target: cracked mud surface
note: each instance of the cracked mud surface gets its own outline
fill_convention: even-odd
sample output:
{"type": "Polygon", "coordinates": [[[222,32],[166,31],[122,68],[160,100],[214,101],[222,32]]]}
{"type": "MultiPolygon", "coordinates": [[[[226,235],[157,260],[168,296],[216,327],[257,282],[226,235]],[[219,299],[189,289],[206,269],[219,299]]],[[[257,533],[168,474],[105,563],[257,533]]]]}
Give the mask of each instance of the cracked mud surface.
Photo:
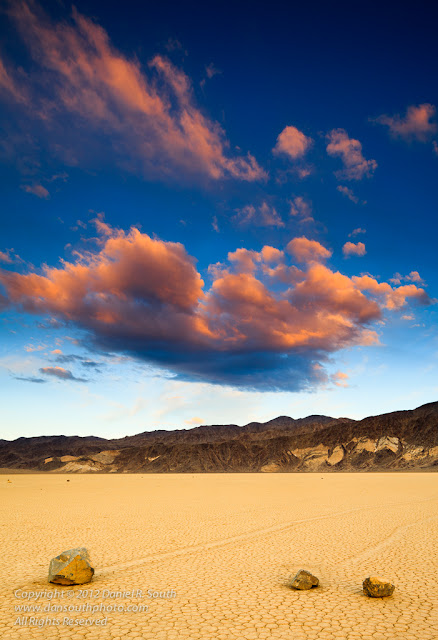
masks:
{"type": "Polygon", "coordinates": [[[0,637],[4,640],[62,638],[76,640],[117,639],[193,639],[244,640],[270,638],[285,640],[417,640],[438,638],[438,587],[436,583],[438,524],[438,474],[314,474],[101,475],[72,476],[58,475],[13,475],[0,477],[0,521],[2,536],[0,637]],[[89,585],[61,587],[46,582],[50,558],[75,546],[87,546],[96,574],[89,585]],[[386,599],[369,599],[362,594],[362,580],[370,575],[380,575],[397,585],[393,596],[386,599]],[[46,612],[47,605],[86,605],[148,605],[148,611],[46,612]],[[320,578],[320,588],[295,592],[284,585],[302,567],[320,578]],[[16,598],[14,591],[64,591],[64,597],[33,599],[16,598]],[[142,597],[102,597],[104,590],[109,593],[142,589],[142,597]],[[42,605],[39,612],[15,611],[17,605],[42,605]],[[45,618],[57,619],[59,624],[37,626],[45,618]],[[74,624],[78,619],[94,620],[92,625],[74,624]],[[149,598],[148,590],[160,593],[163,597],[149,598]]]}

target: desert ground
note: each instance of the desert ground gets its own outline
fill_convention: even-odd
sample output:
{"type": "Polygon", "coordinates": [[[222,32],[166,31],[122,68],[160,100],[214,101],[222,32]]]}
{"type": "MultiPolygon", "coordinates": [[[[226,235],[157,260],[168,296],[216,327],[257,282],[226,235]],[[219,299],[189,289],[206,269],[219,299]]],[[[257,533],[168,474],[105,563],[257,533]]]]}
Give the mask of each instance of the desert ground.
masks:
{"type": "Polygon", "coordinates": [[[112,639],[198,639],[237,640],[275,638],[286,640],[414,640],[438,638],[437,542],[438,538],[438,475],[425,473],[312,474],[99,475],[24,474],[0,476],[0,503],[2,552],[0,562],[0,635],[1,639],[66,638],[73,640],[112,639]],[[96,574],[89,585],[63,587],[47,583],[49,560],[66,549],[87,546],[96,574]],[[397,585],[392,598],[369,599],[362,593],[362,582],[368,575],[380,575],[397,585]],[[287,580],[303,567],[320,578],[320,586],[307,592],[288,589],[287,580]],[[48,611],[53,606],[89,607],[82,611],[48,611]],[[40,611],[24,611],[23,605],[41,606],[40,611]]]}

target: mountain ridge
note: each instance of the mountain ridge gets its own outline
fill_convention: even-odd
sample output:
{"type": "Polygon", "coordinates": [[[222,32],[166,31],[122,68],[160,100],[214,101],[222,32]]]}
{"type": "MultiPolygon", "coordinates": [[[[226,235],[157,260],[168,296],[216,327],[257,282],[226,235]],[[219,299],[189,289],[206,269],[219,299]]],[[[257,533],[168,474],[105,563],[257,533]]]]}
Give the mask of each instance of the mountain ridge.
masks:
{"type": "Polygon", "coordinates": [[[121,438],[108,439],[95,436],[52,436],[20,437],[12,441],[0,440],[0,467],[13,469],[42,470],[53,472],[139,472],[143,473],[190,472],[242,472],[367,470],[428,468],[438,470],[438,402],[431,402],[411,410],[403,410],[367,417],[361,420],[314,415],[296,419],[281,415],[264,423],[254,421],[245,425],[202,425],[191,429],[169,430],[155,430],[121,438]]]}

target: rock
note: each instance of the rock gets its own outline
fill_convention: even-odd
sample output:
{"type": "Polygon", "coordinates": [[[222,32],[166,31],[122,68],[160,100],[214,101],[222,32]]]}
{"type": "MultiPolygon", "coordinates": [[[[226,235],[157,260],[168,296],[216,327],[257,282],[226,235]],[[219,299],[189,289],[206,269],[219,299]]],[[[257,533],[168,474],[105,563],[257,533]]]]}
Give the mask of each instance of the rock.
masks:
{"type": "Polygon", "coordinates": [[[390,451],[394,453],[398,452],[400,442],[399,439],[400,438],[387,436],[383,436],[376,442],[375,452],[384,451],[390,451]]]}
{"type": "Polygon", "coordinates": [[[301,590],[308,590],[319,585],[319,579],[306,570],[300,570],[291,581],[289,584],[290,588],[301,590]]]}
{"type": "Polygon", "coordinates": [[[79,457],[77,456],[65,455],[60,457],[60,461],[65,463],[66,462],[74,461],[79,460],[79,457]]]}
{"type": "Polygon", "coordinates": [[[49,572],[49,582],[62,585],[67,585],[82,584],[90,582],[94,573],[94,568],[92,568],[88,552],[86,548],[75,548],[61,553],[50,561],[49,572]]]}
{"type": "Polygon", "coordinates": [[[376,447],[375,442],[375,441],[368,439],[370,438],[363,437],[358,440],[356,446],[354,450],[354,453],[361,453],[364,451],[371,452],[375,452],[376,447]]]}
{"type": "Polygon", "coordinates": [[[266,473],[274,473],[279,471],[280,470],[280,466],[276,463],[270,463],[261,467],[260,471],[266,473]]]}
{"type": "Polygon", "coordinates": [[[428,455],[424,448],[424,447],[413,445],[405,445],[404,448],[404,452],[402,458],[407,461],[413,461],[424,458],[428,455]]]}
{"type": "Polygon", "coordinates": [[[119,455],[120,451],[118,450],[106,450],[97,454],[89,456],[92,461],[104,464],[104,465],[108,464],[112,464],[117,456],[119,455]]]}
{"type": "Polygon", "coordinates": [[[366,578],[363,582],[363,590],[366,595],[370,597],[385,597],[390,596],[394,593],[395,586],[379,577],[374,576],[366,578]]]}
{"type": "Polygon", "coordinates": [[[333,450],[332,454],[328,457],[327,462],[330,466],[333,466],[337,464],[343,460],[345,452],[343,446],[341,445],[337,445],[333,450]]]}

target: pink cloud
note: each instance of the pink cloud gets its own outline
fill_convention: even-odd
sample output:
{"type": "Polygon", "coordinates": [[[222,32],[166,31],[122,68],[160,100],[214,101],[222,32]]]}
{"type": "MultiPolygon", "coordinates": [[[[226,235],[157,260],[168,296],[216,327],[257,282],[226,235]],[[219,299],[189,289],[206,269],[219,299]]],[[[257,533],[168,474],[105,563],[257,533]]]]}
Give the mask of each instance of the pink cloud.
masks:
{"type": "Polygon", "coordinates": [[[107,139],[111,139],[118,162],[134,171],[163,178],[190,176],[205,177],[216,180],[227,177],[248,181],[265,179],[266,175],[252,155],[232,157],[228,152],[230,146],[221,127],[210,119],[197,107],[191,81],[184,72],[176,67],[165,57],[157,55],[149,62],[148,74],[136,59],[129,59],[114,47],[104,29],[74,9],[72,23],[61,22],[53,23],[34,3],[16,1],[9,11],[42,74],[34,74],[30,87],[34,98],[29,105],[33,114],[48,123],[67,113],[73,124],[87,125],[95,133],[104,132],[107,139]],[[42,102],[38,77],[46,77],[45,86],[51,88],[52,94],[42,102]]]}
{"type": "Polygon", "coordinates": [[[359,202],[359,198],[354,194],[353,190],[345,186],[339,185],[336,189],[350,200],[356,204],[359,202]]]}
{"type": "Polygon", "coordinates": [[[436,107],[428,102],[417,106],[413,105],[408,107],[404,118],[398,114],[391,116],[383,115],[374,120],[383,125],[388,126],[390,133],[395,137],[400,137],[407,141],[416,140],[422,142],[427,142],[437,131],[437,123],[430,121],[436,116],[436,107]]]}
{"type": "Polygon", "coordinates": [[[340,157],[344,165],[344,169],[335,173],[339,179],[354,180],[360,180],[364,177],[370,177],[378,166],[375,160],[366,160],[362,153],[362,144],[357,140],[349,137],[347,133],[344,129],[334,129],[327,134],[328,144],[326,149],[328,154],[333,157],[340,157]]]}
{"type": "Polygon", "coordinates": [[[363,257],[366,253],[366,249],[365,244],[361,242],[355,243],[350,242],[346,242],[343,246],[342,250],[345,257],[354,256],[363,257]]]}
{"type": "Polygon", "coordinates": [[[301,158],[304,156],[312,145],[313,141],[310,137],[308,137],[294,126],[286,126],[277,138],[276,144],[273,150],[273,154],[283,154],[294,160],[301,158]]]}
{"type": "Polygon", "coordinates": [[[27,98],[24,91],[22,86],[18,82],[16,78],[7,70],[5,65],[2,59],[0,57],[0,91],[13,98],[18,103],[26,102],[27,98]]]}
{"type": "Polygon", "coordinates": [[[389,282],[394,283],[392,284],[400,285],[402,281],[415,283],[424,285],[425,284],[418,271],[411,271],[407,276],[403,276],[399,273],[395,273],[393,277],[389,279],[389,282]]]}
{"type": "Polygon", "coordinates": [[[332,252],[327,249],[317,241],[310,240],[303,236],[299,238],[295,238],[288,243],[287,248],[288,252],[292,254],[298,261],[304,263],[325,260],[332,256],[332,252]]]}
{"type": "MultiPolygon", "coordinates": [[[[0,281],[7,293],[7,304],[28,313],[49,315],[84,330],[94,347],[126,354],[164,366],[188,379],[205,380],[227,384],[245,384],[267,385],[271,388],[299,388],[304,379],[316,384],[315,364],[321,364],[328,354],[348,346],[378,344],[378,334],[368,325],[381,319],[384,309],[396,311],[405,307],[409,301],[426,304],[431,302],[424,290],[412,283],[397,288],[368,276],[346,276],[322,264],[332,253],[317,242],[303,237],[294,239],[287,245],[287,253],[266,244],[259,252],[240,248],[229,254],[227,263],[213,265],[209,270],[211,284],[206,287],[193,259],[182,244],[155,239],[135,228],[125,231],[114,228],[100,220],[100,233],[95,250],[76,254],[76,262],[64,261],[61,267],[44,266],[40,273],[18,273],[0,269],[0,281]],[[303,270],[288,262],[288,253],[304,265],[303,270]]],[[[67,378],[60,367],[45,367],[43,374],[67,378]]]]}
{"type": "Polygon", "coordinates": [[[39,184],[34,184],[32,185],[22,185],[21,188],[27,193],[29,193],[35,195],[40,198],[45,199],[49,199],[50,195],[49,191],[43,186],[39,184]]]}

